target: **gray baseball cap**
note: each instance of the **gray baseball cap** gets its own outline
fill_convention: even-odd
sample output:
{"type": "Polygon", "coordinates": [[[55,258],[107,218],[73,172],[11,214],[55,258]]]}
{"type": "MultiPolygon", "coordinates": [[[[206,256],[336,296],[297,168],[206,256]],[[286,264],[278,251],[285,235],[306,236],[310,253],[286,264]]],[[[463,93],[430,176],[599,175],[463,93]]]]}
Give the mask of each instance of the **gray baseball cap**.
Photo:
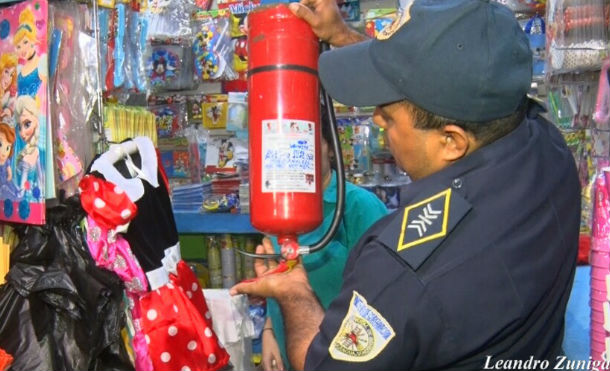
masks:
{"type": "Polygon", "coordinates": [[[319,75],[325,89],[336,100],[347,105],[360,106],[375,106],[403,100],[407,100],[424,109],[447,118],[461,121],[482,122],[508,116],[517,109],[530,87],[532,74],[532,56],[527,37],[512,12],[504,6],[489,0],[416,0],[406,5],[394,22],[385,29],[374,39],[331,50],[322,54],[319,60],[319,75]]]}

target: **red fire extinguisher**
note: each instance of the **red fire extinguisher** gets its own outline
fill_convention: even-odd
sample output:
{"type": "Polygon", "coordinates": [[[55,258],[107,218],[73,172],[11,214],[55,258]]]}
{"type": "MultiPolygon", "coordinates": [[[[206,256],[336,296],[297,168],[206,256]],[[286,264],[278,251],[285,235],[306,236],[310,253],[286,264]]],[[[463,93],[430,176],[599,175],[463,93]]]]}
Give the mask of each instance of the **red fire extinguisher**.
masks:
{"type": "MultiPolygon", "coordinates": [[[[258,7],[248,15],[248,91],[251,223],[258,230],[278,237],[282,257],[287,260],[293,260],[301,253],[317,250],[330,241],[336,230],[342,215],[344,191],[344,178],[339,145],[335,129],[333,146],[339,162],[337,169],[339,199],[334,221],[323,239],[312,248],[298,245],[297,236],[313,230],[321,224],[323,217],[322,186],[320,158],[320,88],[317,73],[319,50],[318,40],[308,24],[293,14],[285,3],[258,7]]],[[[332,122],[335,116],[330,98],[325,96],[332,122]]]]}

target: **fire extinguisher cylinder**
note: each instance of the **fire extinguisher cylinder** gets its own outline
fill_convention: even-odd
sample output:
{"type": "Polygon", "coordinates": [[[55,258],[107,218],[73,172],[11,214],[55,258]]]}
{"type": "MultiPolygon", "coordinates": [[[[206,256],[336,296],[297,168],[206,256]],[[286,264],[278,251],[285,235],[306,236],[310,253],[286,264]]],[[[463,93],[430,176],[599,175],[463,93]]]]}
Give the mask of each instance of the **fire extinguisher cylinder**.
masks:
{"type": "Polygon", "coordinates": [[[314,230],[322,221],[322,190],[320,158],[320,102],[317,66],[319,47],[317,38],[307,23],[293,15],[285,3],[259,7],[248,15],[248,89],[251,223],[257,229],[265,233],[296,241],[296,236],[314,230]]]}

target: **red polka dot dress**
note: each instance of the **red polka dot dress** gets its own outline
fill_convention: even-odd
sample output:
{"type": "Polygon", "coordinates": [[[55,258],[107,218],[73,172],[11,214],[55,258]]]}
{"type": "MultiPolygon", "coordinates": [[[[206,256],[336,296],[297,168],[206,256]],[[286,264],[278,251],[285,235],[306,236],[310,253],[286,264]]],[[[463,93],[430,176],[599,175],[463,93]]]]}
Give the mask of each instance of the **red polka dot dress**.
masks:
{"type": "MultiPolygon", "coordinates": [[[[119,186],[137,207],[137,215],[132,219],[124,233],[125,238],[146,274],[151,290],[139,298],[139,307],[142,318],[141,322],[154,371],[213,371],[221,369],[229,363],[229,355],[219,342],[212,328],[212,320],[205,301],[202,290],[195,276],[186,263],[180,259],[178,236],[168,191],[165,185],[155,149],[149,138],[140,137],[133,139],[139,151],[117,162],[113,162],[112,148],[93,162],[90,174],[107,180],[119,186]]],[[[120,205],[113,205],[114,213],[120,217],[125,208],[120,205]]],[[[99,211],[105,213],[103,206],[99,211]]]]}

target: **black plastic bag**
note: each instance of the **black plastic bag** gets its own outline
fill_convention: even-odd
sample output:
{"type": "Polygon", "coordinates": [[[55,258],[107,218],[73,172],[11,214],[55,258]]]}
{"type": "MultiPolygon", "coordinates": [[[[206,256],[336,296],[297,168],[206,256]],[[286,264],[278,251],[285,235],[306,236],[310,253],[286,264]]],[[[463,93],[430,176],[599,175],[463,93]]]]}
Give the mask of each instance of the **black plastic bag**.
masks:
{"type": "Polygon", "coordinates": [[[72,197],[59,206],[47,210],[47,224],[43,226],[28,226],[18,228],[20,242],[11,255],[11,268],[6,277],[7,283],[0,287],[0,347],[15,358],[10,371],[47,371],[90,370],[111,371],[134,370],[119,334],[125,322],[122,299],[123,291],[122,283],[114,273],[97,267],[88,250],[84,232],[79,224],[85,215],[77,197],[72,197]]]}

